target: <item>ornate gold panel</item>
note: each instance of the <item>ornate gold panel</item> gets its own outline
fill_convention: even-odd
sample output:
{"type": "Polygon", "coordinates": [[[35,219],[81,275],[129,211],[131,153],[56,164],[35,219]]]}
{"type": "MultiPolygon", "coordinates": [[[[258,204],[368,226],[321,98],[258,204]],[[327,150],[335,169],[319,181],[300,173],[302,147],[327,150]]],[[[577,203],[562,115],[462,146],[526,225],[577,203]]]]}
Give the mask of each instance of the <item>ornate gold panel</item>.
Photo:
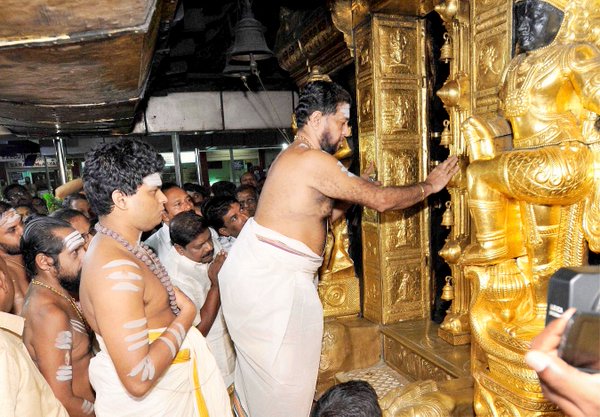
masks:
{"type": "Polygon", "coordinates": [[[373,65],[372,64],[372,49],[371,28],[369,24],[365,24],[356,29],[355,33],[356,53],[355,61],[357,77],[357,81],[360,81],[364,79],[370,79],[371,77],[373,65]]]}
{"type": "Polygon", "coordinates": [[[473,100],[475,114],[495,114],[498,110],[498,93],[503,72],[511,57],[511,27],[512,11],[510,7],[511,3],[504,0],[475,0],[473,4],[472,35],[474,40],[471,44],[473,48],[472,77],[474,95],[473,100]]]}
{"type": "Polygon", "coordinates": [[[319,296],[323,304],[324,317],[336,317],[356,314],[360,312],[360,294],[358,280],[355,276],[350,276],[343,278],[334,278],[326,282],[321,282],[318,288],[319,296]]]}
{"type": "MultiPolygon", "coordinates": [[[[425,135],[421,121],[424,98],[421,87],[421,73],[423,69],[423,39],[422,22],[414,18],[374,14],[370,19],[355,29],[355,40],[357,47],[356,61],[360,141],[361,145],[361,166],[365,167],[371,161],[375,162],[379,181],[386,185],[402,185],[420,180],[424,171],[425,153],[425,135]]],[[[429,248],[429,238],[422,230],[427,230],[426,207],[422,205],[415,208],[378,215],[372,210],[365,209],[363,217],[363,256],[365,286],[364,309],[365,317],[386,324],[402,320],[426,317],[429,313],[429,300],[427,259],[429,248]],[[406,290],[412,298],[408,302],[406,290]]]]}
{"type": "Polygon", "coordinates": [[[423,316],[421,299],[423,298],[423,293],[428,287],[423,281],[421,275],[421,263],[408,263],[401,261],[387,261],[390,265],[390,272],[383,284],[383,300],[385,308],[384,313],[384,320],[387,322],[394,322],[402,320],[415,319],[419,318],[423,316]]]}
{"type": "Polygon", "coordinates": [[[451,380],[453,376],[441,368],[437,366],[423,357],[400,343],[384,334],[384,353],[387,363],[403,374],[411,376],[416,380],[420,380],[431,379],[437,381],[451,380]]]}
{"type": "Polygon", "coordinates": [[[386,89],[382,91],[382,110],[380,115],[382,122],[381,134],[386,135],[413,134],[417,134],[419,126],[419,98],[415,90],[386,89]]]}
{"type": "Polygon", "coordinates": [[[379,70],[382,77],[392,77],[405,74],[413,75],[417,74],[419,61],[417,58],[418,45],[416,32],[412,31],[409,25],[397,27],[390,25],[383,25],[378,27],[376,46],[377,45],[379,49],[378,53],[380,57],[379,64],[379,70]]]}
{"type": "MultiPolygon", "coordinates": [[[[359,134],[361,135],[369,132],[373,132],[374,128],[375,101],[374,97],[373,84],[367,80],[359,84],[357,89],[358,101],[357,107],[359,123],[359,134]]],[[[374,146],[371,142],[368,146],[374,146]]],[[[361,147],[363,146],[362,139],[361,140],[361,147]]]]}

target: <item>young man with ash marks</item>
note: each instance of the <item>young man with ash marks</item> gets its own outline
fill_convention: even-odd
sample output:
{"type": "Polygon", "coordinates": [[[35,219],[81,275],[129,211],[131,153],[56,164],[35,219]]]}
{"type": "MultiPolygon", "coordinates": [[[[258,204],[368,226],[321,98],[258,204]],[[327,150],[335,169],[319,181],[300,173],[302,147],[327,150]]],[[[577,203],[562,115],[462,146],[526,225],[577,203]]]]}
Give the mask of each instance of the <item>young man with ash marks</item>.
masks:
{"type": "Polygon", "coordinates": [[[183,291],[194,303],[199,311],[193,325],[204,335],[221,371],[226,386],[231,387],[233,383],[233,375],[235,364],[235,354],[232,342],[226,327],[221,308],[218,278],[218,273],[226,257],[226,252],[222,251],[218,243],[213,242],[206,220],[192,212],[184,212],[175,216],[170,223],[170,235],[173,246],[169,257],[173,260],[167,268],[173,284],[183,291]]]}
{"type": "Polygon", "coordinates": [[[81,310],[73,296],[78,296],[82,261],[85,250],[83,237],[65,221],[49,217],[40,217],[27,222],[21,242],[27,274],[32,283],[26,295],[23,313],[25,324],[23,339],[29,353],[57,397],[68,411],[71,417],[94,415],[94,394],[88,378],[88,367],[92,354],[91,349],[90,330],[81,310]]]}
{"type": "Polygon", "coordinates": [[[20,248],[20,240],[23,233],[23,225],[21,217],[14,209],[10,209],[0,214],[0,256],[7,264],[9,273],[9,277],[13,280],[14,286],[14,295],[13,314],[21,314],[25,294],[29,286],[29,282],[27,278],[23,261],[23,257],[20,248]]]}
{"type": "Polygon", "coordinates": [[[255,214],[259,196],[258,192],[255,186],[249,185],[240,185],[236,190],[236,194],[235,196],[241,207],[247,215],[249,217],[253,217],[255,214]]]}
{"type": "Polygon", "coordinates": [[[54,212],[50,214],[50,217],[59,219],[67,222],[77,231],[81,234],[85,242],[84,247],[86,251],[93,236],[93,231],[90,220],[80,211],[73,209],[63,209],[65,208],[54,211],[54,212]]]}
{"type": "Polygon", "coordinates": [[[50,387],[35,365],[28,353],[21,339],[24,326],[24,319],[20,316],[8,313],[12,310],[14,299],[14,286],[5,262],[0,257],[0,417],[69,417],[67,411],[55,396],[50,387]]]}
{"type": "Polygon", "coordinates": [[[350,203],[357,203],[381,211],[404,209],[422,201],[429,195],[442,189],[457,170],[457,159],[453,156],[435,168],[424,182],[410,185],[383,187],[351,173],[333,156],[345,136],[349,135],[350,95],[337,84],[321,81],[306,84],[295,111],[298,133],[293,144],[279,154],[271,166],[260,198],[255,216],[247,221],[220,272],[219,279],[223,311],[231,337],[235,345],[237,358],[235,388],[243,408],[253,417],[305,417],[309,414],[314,394],[320,355],[323,326],[322,308],[315,285],[316,273],[321,264],[328,220],[335,221],[350,203]],[[294,179],[294,186],[290,188],[290,179],[294,179]]]}
{"type": "Polygon", "coordinates": [[[202,207],[202,212],[211,227],[219,233],[219,242],[222,248],[228,252],[237,238],[248,219],[248,215],[242,208],[239,202],[233,196],[215,196],[206,201],[202,207]]]}
{"type": "MultiPolygon", "coordinates": [[[[173,259],[171,256],[172,246],[170,235],[170,221],[179,213],[191,211],[195,211],[195,207],[192,198],[185,190],[173,183],[166,183],[161,186],[161,190],[165,196],[167,200],[164,206],[164,211],[162,215],[162,224],[161,228],[150,236],[144,243],[154,250],[155,253],[168,270],[173,259]]],[[[211,235],[214,242],[218,242],[218,235],[215,231],[211,229],[211,235]]]]}
{"type": "Polygon", "coordinates": [[[89,369],[90,382],[96,393],[95,413],[99,416],[208,416],[212,417],[231,416],[231,410],[226,389],[215,361],[202,335],[192,324],[196,314],[196,308],[190,299],[172,285],[163,265],[149,247],[140,242],[141,232],[150,230],[160,222],[167,199],[161,190],[162,181],[159,172],[164,168],[164,159],[148,145],[137,140],[126,139],[98,146],[88,154],[83,172],[84,187],[92,209],[98,215],[97,234],[92,241],[84,258],[80,294],[82,308],[90,326],[95,333],[101,349],[91,361],[89,369]]]}

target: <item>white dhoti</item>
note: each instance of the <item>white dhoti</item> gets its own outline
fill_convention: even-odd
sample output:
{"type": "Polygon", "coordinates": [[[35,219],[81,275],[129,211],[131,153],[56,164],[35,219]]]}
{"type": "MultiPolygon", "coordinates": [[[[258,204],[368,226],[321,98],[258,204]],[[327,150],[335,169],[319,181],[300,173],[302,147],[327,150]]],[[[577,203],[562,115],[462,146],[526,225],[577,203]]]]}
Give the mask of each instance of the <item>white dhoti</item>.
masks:
{"type": "Polygon", "coordinates": [[[259,225],[250,217],[232,248],[219,274],[222,308],[230,335],[235,345],[237,360],[234,383],[241,404],[250,417],[308,417],[314,395],[320,357],[323,326],[322,306],[316,288],[316,273],[323,260],[301,242],[287,237],[259,225]]]}
{"type": "MultiPolygon", "coordinates": [[[[90,382],[96,393],[95,412],[97,417],[125,417],[202,416],[219,417],[232,415],[229,398],[221,375],[213,357],[208,348],[205,340],[197,329],[192,327],[188,333],[177,356],[170,367],[160,378],[154,387],[143,397],[137,398],[130,395],[120,381],[102,338],[97,335],[101,350],[90,362],[89,371],[90,382]]],[[[163,329],[150,330],[150,333],[162,333],[163,329]]]]}

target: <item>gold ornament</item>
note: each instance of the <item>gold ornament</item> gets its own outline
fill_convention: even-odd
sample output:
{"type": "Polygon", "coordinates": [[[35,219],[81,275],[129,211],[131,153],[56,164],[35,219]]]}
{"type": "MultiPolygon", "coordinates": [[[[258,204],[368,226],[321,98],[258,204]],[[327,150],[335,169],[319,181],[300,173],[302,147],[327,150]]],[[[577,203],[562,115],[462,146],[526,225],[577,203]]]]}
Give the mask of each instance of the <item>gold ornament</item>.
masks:
{"type": "Polygon", "coordinates": [[[448,228],[453,226],[454,224],[454,216],[452,208],[452,203],[451,201],[447,201],[445,205],[446,205],[446,209],[442,217],[441,225],[446,227],[448,228]]]}
{"type": "Polygon", "coordinates": [[[453,59],[453,53],[451,40],[450,35],[446,32],[443,37],[444,37],[445,41],[440,51],[440,56],[439,60],[445,63],[449,63],[449,60],[453,59]]]}
{"type": "Polygon", "coordinates": [[[446,301],[450,301],[454,299],[454,289],[451,283],[452,279],[452,277],[450,276],[445,277],[446,283],[443,288],[442,291],[441,299],[446,301]]]}

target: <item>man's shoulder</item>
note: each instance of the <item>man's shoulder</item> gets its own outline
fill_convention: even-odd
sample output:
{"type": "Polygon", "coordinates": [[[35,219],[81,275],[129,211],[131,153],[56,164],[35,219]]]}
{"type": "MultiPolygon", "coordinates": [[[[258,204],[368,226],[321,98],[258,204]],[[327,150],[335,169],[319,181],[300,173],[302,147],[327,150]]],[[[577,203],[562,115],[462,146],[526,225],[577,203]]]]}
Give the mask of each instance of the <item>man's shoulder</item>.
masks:
{"type": "Polygon", "coordinates": [[[32,326],[46,325],[58,321],[64,321],[69,319],[69,311],[57,298],[57,297],[50,293],[44,293],[40,291],[29,291],[26,298],[27,306],[23,312],[23,316],[26,322],[26,328],[32,326]]]}

